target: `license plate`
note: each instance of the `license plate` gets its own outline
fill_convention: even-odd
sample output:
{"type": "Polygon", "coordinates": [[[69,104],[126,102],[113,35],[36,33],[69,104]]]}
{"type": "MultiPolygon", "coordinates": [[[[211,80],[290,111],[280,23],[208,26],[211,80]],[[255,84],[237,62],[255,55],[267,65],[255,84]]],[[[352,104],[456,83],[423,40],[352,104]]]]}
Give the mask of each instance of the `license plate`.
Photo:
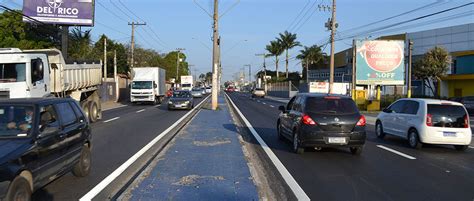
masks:
{"type": "Polygon", "coordinates": [[[446,137],[456,137],[456,135],[457,137],[456,132],[443,132],[443,136],[446,137]]]}
{"type": "Polygon", "coordinates": [[[329,137],[328,140],[329,143],[338,144],[345,144],[346,142],[346,138],[342,137],[329,137]]]}

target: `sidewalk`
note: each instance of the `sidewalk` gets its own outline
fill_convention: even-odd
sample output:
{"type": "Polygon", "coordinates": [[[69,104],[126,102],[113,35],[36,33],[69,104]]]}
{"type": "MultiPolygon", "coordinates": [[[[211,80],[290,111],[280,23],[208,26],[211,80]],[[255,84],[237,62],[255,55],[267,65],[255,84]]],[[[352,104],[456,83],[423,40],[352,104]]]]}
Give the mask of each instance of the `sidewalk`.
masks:
{"type": "Polygon", "coordinates": [[[146,169],[142,177],[137,179],[133,185],[135,189],[131,190],[130,200],[258,200],[259,196],[248,167],[238,136],[237,130],[223,96],[219,96],[219,106],[220,110],[216,111],[201,109],[191,122],[180,131],[160,155],[155,159],[156,163],[146,169]]]}

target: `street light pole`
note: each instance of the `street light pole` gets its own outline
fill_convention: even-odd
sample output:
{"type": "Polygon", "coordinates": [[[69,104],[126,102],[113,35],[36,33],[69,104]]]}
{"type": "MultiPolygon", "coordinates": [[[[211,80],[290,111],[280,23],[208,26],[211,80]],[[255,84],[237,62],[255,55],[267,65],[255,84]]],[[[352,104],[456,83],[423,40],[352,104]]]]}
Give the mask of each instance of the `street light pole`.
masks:
{"type": "Polygon", "coordinates": [[[180,57],[180,53],[182,50],[186,50],[183,48],[179,48],[175,49],[177,50],[177,58],[176,73],[176,78],[175,82],[178,82],[179,76],[179,71],[180,57]]]}

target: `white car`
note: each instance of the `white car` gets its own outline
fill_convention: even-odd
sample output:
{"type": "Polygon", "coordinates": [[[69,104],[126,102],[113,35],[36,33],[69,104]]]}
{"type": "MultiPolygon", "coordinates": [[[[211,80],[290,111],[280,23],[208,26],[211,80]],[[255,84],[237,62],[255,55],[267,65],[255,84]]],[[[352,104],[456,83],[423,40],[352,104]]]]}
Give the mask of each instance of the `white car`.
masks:
{"type": "Polygon", "coordinates": [[[252,94],[252,98],[254,98],[259,97],[264,98],[266,94],[264,89],[258,88],[257,88],[253,90],[252,94]]]}
{"type": "Polygon", "coordinates": [[[205,90],[207,94],[210,94],[212,92],[212,88],[210,87],[206,87],[206,90],[205,90]]]}
{"type": "Polygon", "coordinates": [[[466,150],[471,142],[472,134],[468,113],[464,106],[460,103],[450,101],[429,99],[399,99],[381,112],[377,117],[375,130],[377,137],[382,138],[387,134],[401,137],[407,139],[410,146],[417,149],[421,148],[423,143],[430,144],[441,144],[454,145],[455,149],[462,151],[466,150]]]}

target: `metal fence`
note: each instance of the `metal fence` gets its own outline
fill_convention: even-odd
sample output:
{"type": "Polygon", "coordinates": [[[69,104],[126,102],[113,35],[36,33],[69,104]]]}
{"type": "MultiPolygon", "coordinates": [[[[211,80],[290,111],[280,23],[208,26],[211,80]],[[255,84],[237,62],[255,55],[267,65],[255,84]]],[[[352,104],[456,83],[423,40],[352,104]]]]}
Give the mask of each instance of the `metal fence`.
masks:
{"type": "Polygon", "coordinates": [[[276,97],[288,98],[292,97],[298,93],[298,88],[289,81],[287,81],[285,82],[269,83],[267,86],[267,91],[268,95],[276,97]]]}

